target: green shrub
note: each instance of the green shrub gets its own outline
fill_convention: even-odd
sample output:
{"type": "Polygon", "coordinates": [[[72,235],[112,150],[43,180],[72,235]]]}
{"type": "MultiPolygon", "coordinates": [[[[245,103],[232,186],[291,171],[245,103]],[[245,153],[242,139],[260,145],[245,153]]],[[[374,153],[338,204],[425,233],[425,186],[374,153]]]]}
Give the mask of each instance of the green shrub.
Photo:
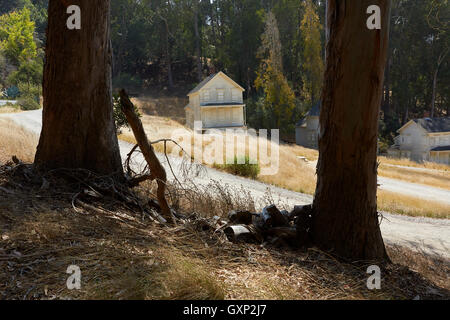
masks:
{"type": "Polygon", "coordinates": [[[17,104],[19,105],[21,109],[26,111],[31,110],[35,110],[40,109],[40,105],[36,100],[36,99],[30,96],[23,96],[25,97],[20,97],[17,104]]]}
{"type": "Polygon", "coordinates": [[[38,103],[39,99],[39,98],[42,94],[42,86],[39,84],[35,84],[27,82],[19,82],[18,84],[18,88],[20,92],[19,98],[20,97],[30,97],[34,98],[38,103]]]}
{"type": "Polygon", "coordinates": [[[214,168],[220,169],[232,174],[241,176],[245,177],[249,177],[253,179],[257,177],[260,172],[260,168],[259,163],[253,164],[250,163],[250,159],[247,155],[246,157],[245,155],[245,163],[239,164],[237,163],[240,162],[244,162],[244,161],[238,161],[238,159],[235,155],[234,159],[234,163],[230,164],[222,164],[224,165],[214,164],[214,168]]]}

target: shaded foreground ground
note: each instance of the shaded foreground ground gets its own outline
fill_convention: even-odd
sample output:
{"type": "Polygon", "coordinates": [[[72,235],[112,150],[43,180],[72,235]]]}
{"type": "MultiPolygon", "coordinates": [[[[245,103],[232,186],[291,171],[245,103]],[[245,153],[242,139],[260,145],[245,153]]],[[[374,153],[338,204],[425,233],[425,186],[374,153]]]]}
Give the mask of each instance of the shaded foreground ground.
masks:
{"type": "MultiPolygon", "coordinates": [[[[113,195],[83,196],[84,205],[80,205],[78,192],[84,193],[89,188],[85,181],[37,178],[20,169],[10,170],[0,166],[0,299],[414,299],[450,299],[448,277],[450,269],[449,261],[416,253],[399,247],[389,247],[389,253],[395,264],[382,266],[382,290],[369,291],[366,286],[367,267],[375,262],[343,263],[315,248],[305,249],[277,248],[270,245],[246,244],[230,244],[221,233],[205,227],[202,221],[213,214],[223,216],[231,209],[253,209],[254,204],[239,190],[224,189],[217,185],[210,195],[203,189],[189,193],[172,186],[171,204],[187,217],[184,222],[174,227],[161,225],[137,210],[133,210],[113,195]],[[76,264],[81,268],[82,290],[69,291],[66,287],[67,266],[76,264]],[[220,194],[219,198],[213,198],[211,194],[220,194]]],[[[152,185],[134,189],[143,201],[152,194],[152,185]]]]}

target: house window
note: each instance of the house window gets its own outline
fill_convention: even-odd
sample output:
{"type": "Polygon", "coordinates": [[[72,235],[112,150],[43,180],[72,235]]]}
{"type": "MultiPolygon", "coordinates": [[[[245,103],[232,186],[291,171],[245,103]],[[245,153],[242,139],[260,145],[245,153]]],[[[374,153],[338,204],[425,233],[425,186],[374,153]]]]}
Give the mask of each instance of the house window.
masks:
{"type": "Polygon", "coordinates": [[[203,101],[208,102],[210,99],[210,95],[209,90],[205,90],[203,94],[203,101]]]}
{"type": "Polygon", "coordinates": [[[233,90],[232,93],[232,101],[234,102],[238,102],[239,100],[239,96],[237,91],[235,90],[233,90]]]}
{"type": "Polygon", "coordinates": [[[224,100],[224,90],[220,89],[222,90],[218,90],[218,100],[219,102],[223,102],[224,100]]]}
{"type": "Polygon", "coordinates": [[[411,137],[407,136],[401,136],[401,143],[404,144],[410,144],[411,142],[411,137]]]}
{"type": "Polygon", "coordinates": [[[432,146],[435,146],[437,144],[436,137],[435,139],[434,137],[430,139],[430,142],[432,146]]]}

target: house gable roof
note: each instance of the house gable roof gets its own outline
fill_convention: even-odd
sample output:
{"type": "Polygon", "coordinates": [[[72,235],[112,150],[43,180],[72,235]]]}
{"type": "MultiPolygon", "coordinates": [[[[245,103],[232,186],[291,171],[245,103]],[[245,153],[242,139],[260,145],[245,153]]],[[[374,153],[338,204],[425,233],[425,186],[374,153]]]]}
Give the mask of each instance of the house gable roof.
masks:
{"type": "Polygon", "coordinates": [[[312,108],[306,113],[305,117],[300,120],[296,125],[298,127],[299,127],[303,126],[306,122],[306,118],[309,117],[319,117],[320,115],[321,103],[319,102],[315,103],[312,108]]]}
{"type": "Polygon", "coordinates": [[[220,73],[212,74],[203,80],[192,90],[188,93],[188,97],[189,96],[199,91],[203,88],[211,81],[215,78],[215,77],[220,76],[229,82],[236,87],[243,91],[245,91],[245,89],[243,88],[237,83],[229,77],[224,73],[222,72],[218,72],[220,73]]]}
{"type": "Polygon", "coordinates": [[[429,133],[450,132],[450,117],[447,117],[443,118],[428,118],[414,119],[405,124],[404,126],[400,128],[397,132],[400,132],[405,129],[412,124],[416,124],[419,127],[425,131],[429,133]]]}
{"type": "Polygon", "coordinates": [[[414,121],[418,124],[428,132],[432,133],[443,132],[450,132],[450,117],[445,117],[447,118],[433,118],[415,119],[414,121]]]}

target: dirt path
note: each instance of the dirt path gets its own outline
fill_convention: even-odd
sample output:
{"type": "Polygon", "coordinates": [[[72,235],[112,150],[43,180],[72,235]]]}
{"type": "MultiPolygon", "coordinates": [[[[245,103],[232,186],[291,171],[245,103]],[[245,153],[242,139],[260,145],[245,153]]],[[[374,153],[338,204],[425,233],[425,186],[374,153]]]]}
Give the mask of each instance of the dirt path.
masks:
{"type": "MultiPolygon", "coordinates": [[[[415,197],[421,199],[441,202],[450,205],[450,190],[447,190],[426,185],[413,183],[396,179],[389,178],[378,176],[379,189],[415,197]]],[[[317,166],[317,161],[312,161],[307,163],[314,168],[317,166]]],[[[415,168],[415,169],[423,170],[419,168],[415,168]]],[[[431,170],[429,169],[423,169],[426,170],[431,170]]],[[[450,180],[449,183],[450,186],[450,180]]]]}
{"type": "MultiPolygon", "coordinates": [[[[450,220],[441,219],[419,218],[407,217],[384,213],[384,218],[381,223],[381,230],[386,243],[405,246],[428,253],[438,254],[450,260],[450,220]]],[[[264,198],[269,189],[274,200],[284,204],[288,209],[297,204],[307,204],[312,202],[312,196],[291,191],[249,179],[238,177],[206,167],[203,174],[194,178],[197,185],[207,185],[212,179],[218,181],[222,184],[238,188],[243,187],[251,193],[256,203],[260,208],[267,204],[264,198]]],[[[393,179],[381,178],[380,182],[383,189],[416,196],[425,199],[440,199],[450,204],[450,192],[444,190],[421,185],[413,184],[393,179]]],[[[2,115],[0,116],[10,118],[28,130],[39,135],[41,128],[41,110],[21,113],[2,115]]],[[[176,174],[181,171],[181,158],[170,157],[170,162],[176,174]]],[[[133,146],[120,140],[120,146],[122,157],[126,157],[133,146]]],[[[169,179],[173,179],[163,154],[158,156],[166,166],[169,179]]]]}

